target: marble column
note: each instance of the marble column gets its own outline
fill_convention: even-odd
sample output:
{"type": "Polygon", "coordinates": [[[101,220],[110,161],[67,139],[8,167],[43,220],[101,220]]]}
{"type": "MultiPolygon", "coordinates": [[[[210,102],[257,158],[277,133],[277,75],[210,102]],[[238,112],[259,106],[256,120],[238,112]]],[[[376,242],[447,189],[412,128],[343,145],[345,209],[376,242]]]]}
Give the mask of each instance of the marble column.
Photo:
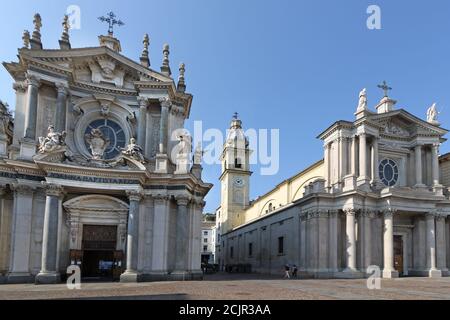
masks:
{"type": "Polygon", "coordinates": [[[330,143],[326,143],[324,147],[324,158],[325,176],[326,186],[327,192],[331,186],[330,177],[330,169],[331,165],[330,158],[330,149],[331,145],[330,143]]]}
{"type": "Polygon", "coordinates": [[[176,238],[176,250],[175,271],[171,274],[179,280],[185,280],[186,278],[188,267],[187,263],[188,259],[189,241],[189,219],[188,210],[189,198],[180,196],[176,198],[177,203],[176,238]]]}
{"type": "Polygon", "coordinates": [[[167,154],[168,136],[168,119],[170,107],[172,106],[171,101],[168,99],[162,99],[160,100],[161,104],[161,115],[160,130],[160,134],[159,153],[162,154],[167,154]]]}
{"type": "Polygon", "coordinates": [[[439,144],[433,144],[431,148],[432,158],[432,182],[433,186],[440,186],[439,167],[439,144]]]}
{"type": "Polygon", "coordinates": [[[300,216],[300,249],[299,247],[300,253],[300,271],[304,271],[307,269],[306,262],[306,226],[307,214],[306,212],[302,212],[300,216]]]}
{"type": "Polygon", "coordinates": [[[372,142],[371,153],[371,174],[372,184],[376,186],[380,183],[379,172],[378,168],[379,166],[379,139],[378,137],[374,137],[372,142]]]}
{"type": "Polygon", "coordinates": [[[417,145],[415,148],[415,167],[416,187],[424,187],[423,181],[422,178],[422,147],[421,145],[417,145]]]}
{"type": "Polygon", "coordinates": [[[40,85],[39,81],[35,76],[28,75],[27,78],[28,82],[27,101],[26,105],[25,126],[25,138],[32,140],[36,140],[36,123],[37,119],[38,97],[39,85],[40,85]]]}
{"type": "Polygon", "coordinates": [[[55,284],[60,282],[61,280],[60,274],[58,270],[57,260],[59,224],[60,199],[63,195],[63,190],[61,186],[55,185],[46,185],[46,200],[43,231],[42,251],[41,262],[41,269],[35,280],[35,284],[55,284]]]}
{"type": "Polygon", "coordinates": [[[154,195],[154,219],[153,224],[152,257],[152,267],[151,276],[152,280],[166,280],[168,271],[167,269],[168,247],[169,213],[168,209],[169,201],[168,196],[162,195],[154,195]]]}
{"type": "Polygon", "coordinates": [[[357,160],[357,153],[356,140],[356,136],[353,136],[351,140],[351,161],[350,168],[351,174],[352,176],[356,176],[357,160]]]}
{"type": "Polygon", "coordinates": [[[4,198],[6,194],[6,186],[0,186],[0,283],[3,282],[1,278],[7,271],[8,268],[7,263],[7,257],[9,253],[7,246],[9,242],[8,237],[10,227],[10,223],[9,219],[8,214],[5,209],[5,202],[4,198]]]}
{"type": "MultiPolygon", "coordinates": [[[[190,235],[192,243],[191,261],[190,272],[193,279],[201,279],[203,275],[201,268],[201,228],[202,214],[206,203],[202,200],[197,199],[194,203],[192,213],[193,215],[192,220],[191,233],[190,235]]],[[[238,253],[236,246],[234,252],[236,258],[238,253]]],[[[225,257],[228,251],[228,246],[224,252],[225,257]]]]}
{"type": "Polygon", "coordinates": [[[367,188],[367,187],[369,183],[369,179],[367,169],[367,136],[364,132],[359,135],[359,169],[358,186],[362,186],[364,188],[362,189],[367,188]]]}
{"type": "Polygon", "coordinates": [[[429,277],[441,277],[441,271],[436,268],[436,241],[435,218],[435,213],[431,213],[426,214],[426,262],[426,266],[429,277]]]}
{"type": "Polygon", "coordinates": [[[355,221],[356,211],[353,209],[345,209],[344,212],[346,215],[346,269],[343,271],[349,273],[356,272],[356,238],[355,221]]]}
{"type": "Polygon", "coordinates": [[[129,213],[128,217],[127,240],[126,265],[126,270],[120,277],[120,282],[139,282],[138,263],[138,257],[139,249],[138,251],[139,235],[139,225],[140,203],[142,198],[142,194],[138,191],[128,191],[127,195],[129,199],[129,213]]]}
{"type": "Polygon", "coordinates": [[[384,213],[384,226],[383,247],[384,265],[383,274],[383,278],[396,278],[400,275],[394,268],[394,247],[393,224],[393,220],[394,212],[391,210],[386,210],[384,213]]]}
{"type": "Polygon", "coordinates": [[[373,213],[369,211],[365,211],[363,214],[363,235],[364,255],[363,262],[364,260],[363,266],[364,272],[366,271],[367,267],[371,265],[372,263],[372,249],[371,251],[372,245],[372,231],[371,233],[372,223],[373,213]]]}
{"type": "Polygon", "coordinates": [[[333,273],[338,271],[338,263],[337,259],[338,255],[338,229],[337,231],[338,225],[338,212],[334,210],[332,210],[329,214],[329,245],[328,243],[329,249],[329,271],[333,273]]]}
{"type": "Polygon", "coordinates": [[[143,148],[145,148],[146,144],[146,133],[147,117],[147,113],[148,99],[143,97],[139,97],[138,99],[140,107],[139,116],[138,129],[137,140],[137,144],[143,148]]]}
{"type": "Polygon", "coordinates": [[[343,180],[347,173],[347,148],[348,143],[347,140],[349,140],[345,137],[341,137],[338,141],[339,145],[339,182],[343,182],[343,180]]]}
{"type": "Polygon", "coordinates": [[[64,131],[66,131],[66,122],[67,100],[67,89],[65,85],[61,83],[56,84],[57,92],[56,114],[55,119],[55,131],[60,133],[64,131]]]}
{"type": "Polygon", "coordinates": [[[446,272],[448,271],[446,258],[447,259],[446,237],[445,232],[446,234],[446,224],[444,215],[438,215],[436,218],[436,251],[437,265],[437,269],[442,272],[446,272]]]}
{"type": "Polygon", "coordinates": [[[33,197],[34,189],[27,185],[13,185],[14,195],[14,199],[11,235],[11,251],[9,272],[7,278],[8,283],[19,283],[32,282],[33,278],[30,272],[30,246],[32,225],[33,197]]]}

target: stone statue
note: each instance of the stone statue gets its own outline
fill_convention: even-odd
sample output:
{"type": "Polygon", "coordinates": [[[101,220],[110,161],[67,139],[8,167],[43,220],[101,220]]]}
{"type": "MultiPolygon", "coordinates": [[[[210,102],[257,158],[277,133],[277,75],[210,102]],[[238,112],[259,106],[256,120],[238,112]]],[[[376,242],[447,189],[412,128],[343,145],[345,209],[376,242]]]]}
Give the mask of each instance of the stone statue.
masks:
{"type": "Polygon", "coordinates": [[[179,136],[178,153],[178,155],[186,155],[190,154],[192,150],[191,143],[191,142],[187,140],[190,140],[188,136],[179,136]]]}
{"type": "Polygon", "coordinates": [[[359,94],[359,101],[357,111],[367,110],[367,92],[365,87],[359,94]]]}
{"type": "Polygon", "coordinates": [[[439,112],[438,112],[436,107],[436,103],[432,103],[434,104],[427,110],[427,122],[432,123],[430,124],[438,125],[440,124],[438,120],[437,120],[439,112]]]}
{"type": "Polygon", "coordinates": [[[93,129],[90,134],[86,134],[85,137],[86,142],[89,144],[91,151],[93,160],[102,160],[104,155],[105,150],[107,149],[110,144],[110,140],[104,136],[101,130],[99,129],[93,129]]]}
{"type": "Polygon", "coordinates": [[[143,155],[143,151],[141,147],[140,146],[136,144],[136,139],[131,137],[130,142],[126,148],[122,149],[122,155],[133,158],[134,159],[142,163],[145,163],[145,159],[143,155]]]}
{"type": "Polygon", "coordinates": [[[49,126],[48,129],[48,133],[46,137],[40,137],[39,140],[39,153],[42,153],[41,154],[54,152],[60,150],[64,147],[66,146],[65,141],[66,133],[65,131],[61,133],[55,132],[54,127],[55,126],[49,126]]]}
{"type": "Polygon", "coordinates": [[[201,165],[203,160],[203,157],[204,153],[202,149],[201,143],[199,143],[196,148],[194,154],[193,159],[193,163],[196,165],[201,165]]]}

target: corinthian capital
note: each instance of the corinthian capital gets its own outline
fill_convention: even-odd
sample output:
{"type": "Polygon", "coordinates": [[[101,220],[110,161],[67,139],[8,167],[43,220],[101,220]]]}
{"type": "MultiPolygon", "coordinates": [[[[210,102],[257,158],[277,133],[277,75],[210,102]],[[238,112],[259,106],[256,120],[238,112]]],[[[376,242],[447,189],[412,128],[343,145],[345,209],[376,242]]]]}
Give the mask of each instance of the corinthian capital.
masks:
{"type": "Polygon", "coordinates": [[[130,201],[137,201],[137,202],[141,201],[142,197],[142,192],[141,192],[138,190],[130,190],[126,192],[127,196],[128,197],[130,201]]]}
{"type": "Polygon", "coordinates": [[[40,79],[36,76],[31,74],[27,74],[26,77],[26,81],[27,85],[30,85],[35,87],[39,87],[40,85],[40,79]]]}
{"type": "Polygon", "coordinates": [[[357,212],[355,208],[344,208],[343,211],[347,216],[355,216],[357,212]]]}
{"type": "Polygon", "coordinates": [[[171,102],[170,98],[166,97],[162,97],[164,98],[160,98],[159,100],[162,107],[169,108],[172,106],[172,102],[171,102]]]}
{"type": "Polygon", "coordinates": [[[147,108],[149,100],[148,98],[140,96],[140,97],[137,98],[137,102],[138,101],[141,108],[147,108]]]}
{"type": "Polygon", "coordinates": [[[22,92],[22,93],[26,92],[27,88],[27,82],[25,81],[18,81],[13,84],[13,89],[18,92],[22,92]]]}
{"type": "Polygon", "coordinates": [[[178,196],[174,199],[177,201],[177,205],[180,206],[187,206],[189,204],[190,200],[190,198],[186,196],[178,196]]]}
{"type": "Polygon", "coordinates": [[[51,184],[44,182],[42,182],[43,187],[44,185],[45,191],[47,196],[62,197],[64,196],[64,189],[61,185],[51,184]]]}
{"type": "Polygon", "coordinates": [[[56,83],[55,86],[59,95],[67,95],[68,91],[68,89],[66,85],[67,84],[61,83],[56,83]]]}

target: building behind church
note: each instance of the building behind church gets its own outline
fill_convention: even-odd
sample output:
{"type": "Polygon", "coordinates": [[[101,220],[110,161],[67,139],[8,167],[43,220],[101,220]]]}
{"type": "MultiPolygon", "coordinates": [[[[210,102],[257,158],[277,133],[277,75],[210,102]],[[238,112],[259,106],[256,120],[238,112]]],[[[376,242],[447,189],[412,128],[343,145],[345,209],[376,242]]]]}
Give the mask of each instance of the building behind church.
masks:
{"type": "Polygon", "coordinates": [[[18,61],[3,64],[13,79],[16,93],[15,114],[14,119],[4,104],[0,105],[0,263],[0,282],[17,283],[21,282],[58,283],[65,274],[68,266],[77,264],[86,278],[106,277],[127,282],[178,279],[197,279],[202,277],[200,262],[201,241],[200,232],[204,198],[213,185],[202,181],[201,157],[197,149],[194,162],[191,156],[190,140],[183,131],[185,121],[189,118],[193,96],[186,91],[185,64],[180,64],[178,82],[174,81],[169,61],[169,45],[164,45],[160,70],[151,68],[149,53],[149,36],[144,37],[142,53],[138,63],[121,54],[121,44],[111,31],[100,37],[98,47],[71,48],[68,20],[65,16],[58,49],[45,49],[41,37],[42,20],[38,13],[34,19],[34,32],[25,31],[23,35],[23,47],[18,50],[18,61]]]}
{"type": "Polygon", "coordinates": [[[248,164],[251,151],[240,119],[234,119],[222,153],[221,204],[217,211],[217,227],[216,262],[224,269],[228,265],[251,264],[254,272],[280,274],[286,264],[298,265],[301,276],[323,278],[366,278],[368,266],[378,266],[384,277],[413,276],[439,277],[449,275],[450,251],[450,155],[439,156],[439,147],[447,140],[443,137],[448,133],[437,120],[436,104],[429,108],[426,122],[403,109],[395,109],[396,102],[386,94],[390,88],[384,83],[385,95],[372,111],[368,108],[365,88],[360,94],[358,107],[353,121],[337,121],[318,136],[324,147],[323,158],[254,201],[249,201],[251,169],[248,164]]]}

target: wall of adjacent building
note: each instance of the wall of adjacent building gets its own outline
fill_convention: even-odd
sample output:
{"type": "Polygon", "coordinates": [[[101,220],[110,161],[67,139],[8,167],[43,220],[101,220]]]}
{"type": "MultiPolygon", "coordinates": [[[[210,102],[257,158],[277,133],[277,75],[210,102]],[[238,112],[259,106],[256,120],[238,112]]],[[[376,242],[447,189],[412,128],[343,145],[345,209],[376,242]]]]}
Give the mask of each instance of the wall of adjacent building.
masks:
{"type": "Polygon", "coordinates": [[[443,184],[445,186],[450,187],[450,154],[448,154],[441,157],[440,164],[440,172],[441,184],[443,184]]]}
{"type": "Polygon", "coordinates": [[[304,193],[304,188],[311,182],[324,177],[324,165],[323,161],[319,161],[293,177],[283,182],[263,196],[254,201],[245,213],[245,222],[250,222],[262,216],[269,214],[274,211],[302,198],[304,193]]]}

